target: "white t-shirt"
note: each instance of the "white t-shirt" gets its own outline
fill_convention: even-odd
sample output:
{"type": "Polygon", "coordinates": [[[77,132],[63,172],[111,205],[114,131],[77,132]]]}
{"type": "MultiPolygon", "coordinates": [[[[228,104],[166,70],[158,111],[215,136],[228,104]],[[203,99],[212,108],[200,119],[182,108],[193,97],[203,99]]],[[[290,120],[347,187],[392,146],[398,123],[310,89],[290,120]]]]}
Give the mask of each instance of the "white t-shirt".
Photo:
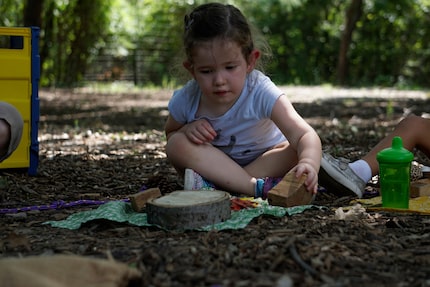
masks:
{"type": "Polygon", "coordinates": [[[240,165],[245,166],[254,160],[263,153],[274,146],[286,140],[286,138],[270,118],[274,104],[283,93],[270,79],[258,70],[254,70],[248,75],[242,92],[235,104],[223,115],[215,118],[202,116],[196,117],[196,114],[202,93],[196,81],[194,80],[189,81],[184,87],[174,92],[168,106],[171,117],[180,123],[186,124],[202,118],[206,119],[212,126],[217,133],[217,137],[210,143],[221,150],[228,155],[240,165]]]}

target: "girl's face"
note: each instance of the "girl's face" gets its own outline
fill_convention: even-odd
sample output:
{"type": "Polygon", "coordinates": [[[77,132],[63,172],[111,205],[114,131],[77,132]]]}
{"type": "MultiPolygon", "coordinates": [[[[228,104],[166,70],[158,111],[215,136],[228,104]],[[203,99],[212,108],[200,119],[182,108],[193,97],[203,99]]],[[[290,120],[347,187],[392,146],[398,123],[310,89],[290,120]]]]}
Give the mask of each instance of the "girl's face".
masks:
{"type": "Polygon", "coordinates": [[[220,105],[232,105],[240,95],[244,85],[247,73],[251,72],[255,65],[255,63],[259,56],[259,51],[255,50],[249,57],[249,59],[245,59],[240,46],[235,42],[216,38],[216,39],[196,45],[193,50],[192,57],[192,62],[185,62],[184,65],[193,76],[198,83],[206,99],[211,104],[220,105]]]}

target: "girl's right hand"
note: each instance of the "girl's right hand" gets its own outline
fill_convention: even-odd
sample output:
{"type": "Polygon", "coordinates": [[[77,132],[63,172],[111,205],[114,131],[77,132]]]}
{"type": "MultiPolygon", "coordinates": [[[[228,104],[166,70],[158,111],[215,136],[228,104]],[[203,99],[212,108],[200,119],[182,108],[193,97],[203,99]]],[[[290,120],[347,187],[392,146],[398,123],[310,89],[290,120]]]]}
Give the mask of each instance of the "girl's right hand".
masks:
{"type": "Polygon", "coordinates": [[[202,144],[213,141],[214,140],[217,134],[211,125],[207,120],[203,119],[199,119],[199,120],[187,124],[181,128],[181,130],[187,137],[190,141],[196,144],[202,144]]]}

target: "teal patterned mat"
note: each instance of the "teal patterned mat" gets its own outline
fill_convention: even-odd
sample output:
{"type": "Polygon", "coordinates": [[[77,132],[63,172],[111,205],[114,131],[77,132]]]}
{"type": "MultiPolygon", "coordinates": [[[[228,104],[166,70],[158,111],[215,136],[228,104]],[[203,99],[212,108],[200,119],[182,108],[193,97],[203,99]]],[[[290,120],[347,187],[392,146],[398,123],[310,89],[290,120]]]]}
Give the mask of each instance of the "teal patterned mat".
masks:
{"type": "MultiPolygon", "coordinates": [[[[133,210],[130,203],[121,201],[111,201],[100,206],[96,209],[77,213],[70,215],[67,219],[59,221],[49,221],[44,223],[55,227],[73,230],[79,229],[82,224],[94,220],[103,219],[123,223],[127,223],[138,226],[155,226],[147,222],[147,213],[138,213],[133,210]]],[[[204,231],[215,230],[238,229],[245,228],[253,218],[257,217],[264,214],[279,217],[301,213],[306,210],[312,208],[323,208],[323,207],[312,205],[297,206],[288,208],[279,207],[270,205],[265,201],[260,201],[258,207],[254,208],[243,209],[238,211],[232,211],[231,218],[223,222],[201,228],[194,229],[204,231]]]]}

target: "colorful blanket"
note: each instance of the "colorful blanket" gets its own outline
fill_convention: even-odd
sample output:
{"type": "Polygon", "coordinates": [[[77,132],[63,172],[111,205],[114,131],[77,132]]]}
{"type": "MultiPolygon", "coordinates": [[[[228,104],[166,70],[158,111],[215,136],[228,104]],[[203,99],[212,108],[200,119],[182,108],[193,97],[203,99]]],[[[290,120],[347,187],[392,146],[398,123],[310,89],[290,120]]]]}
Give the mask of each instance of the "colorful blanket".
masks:
{"type": "MultiPolygon", "coordinates": [[[[129,203],[121,201],[111,201],[100,206],[96,209],[77,213],[70,215],[67,219],[59,221],[50,221],[44,223],[55,227],[75,230],[80,228],[82,224],[93,220],[102,219],[118,222],[126,222],[138,226],[153,226],[147,222],[147,214],[135,212],[129,203]]],[[[247,208],[236,211],[232,211],[230,219],[210,226],[206,226],[198,229],[203,231],[214,230],[237,229],[245,228],[253,218],[260,216],[264,214],[278,217],[282,217],[286,215],[291,215],[299,213],[311,208],[324,208],[312,205],[299,206],[287,208],[272,206],[267,203],[267,201],[258,201],[258,205],[253,208],[247,208]]]]}
{"type": "Polygon", "coordinates": [[[377,196],[379,197],[375,197],[368,199],[357,199],[352,201],[350,205],[354,205],[355,203],[359,203],[369,211],[388,211],[406,213],[416,213],[426,215],[430,215],[430,196],[425,196],[413,198],[409,199],[409,209],[402,209],[388,208],[382,207],[382,200],[381,196],[377,196]]]}

